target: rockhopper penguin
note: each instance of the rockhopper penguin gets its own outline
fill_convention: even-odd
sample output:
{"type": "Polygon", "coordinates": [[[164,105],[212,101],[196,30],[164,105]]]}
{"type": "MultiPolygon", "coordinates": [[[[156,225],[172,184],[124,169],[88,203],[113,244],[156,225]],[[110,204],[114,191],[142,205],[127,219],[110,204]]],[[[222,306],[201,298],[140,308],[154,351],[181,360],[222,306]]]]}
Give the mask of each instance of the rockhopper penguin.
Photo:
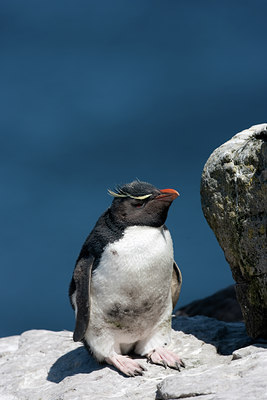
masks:
{"type": "Polygon", "coordinates": [[[83,245],[75,267],[69,291],[70,300],[76,314],[76,324],[73,336],[74,341],[82,341],[87,349],[91,351],[98,361],[104,361],[114,366],[127,376],[142,374],[145,368],[135,360],[125,355],[131,351],[146,357],[152,363],[179,369],[183,364],[182,360],[174,353],[168,350],[171,332],[171,314],[179,296],[181,285],[181,273],[173,257],[173,245],[170,233],[164,224],[172,201],[179,195],[177,191],[170,189],[160,190],[147,182],[134,181],[109,192],[114,198],[112,204],[99,219],[83,245]]]}

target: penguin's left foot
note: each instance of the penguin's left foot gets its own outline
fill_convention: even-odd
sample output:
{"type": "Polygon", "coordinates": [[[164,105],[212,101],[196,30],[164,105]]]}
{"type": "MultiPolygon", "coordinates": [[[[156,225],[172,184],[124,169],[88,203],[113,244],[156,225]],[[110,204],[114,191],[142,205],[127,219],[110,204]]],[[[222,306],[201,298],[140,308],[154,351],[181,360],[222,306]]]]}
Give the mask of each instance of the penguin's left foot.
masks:
{"type": "Polygon", "coordinates": [[[146,369],[145,367],[144,367],[136,361],[127,356],[122,355],[118,354],[113,355],[113,356],[105,358],[105,361],[109,364],[115,366],[119,371],[128,376],[130,376],[143,375],[143,374],[146,369]]]}
{"type": "Polygon", "coordinates": [[[168,367],[176,369],[177,369],[179,372],[181,367],[185,368],[185,365],[183,361],[179,358],[179,356],[163,347],[155,348],[152,352],[148,353],[146,357],[147,357],[149,363],[150,362],[156,364],[162,365],[166,368],[168,367]]]}

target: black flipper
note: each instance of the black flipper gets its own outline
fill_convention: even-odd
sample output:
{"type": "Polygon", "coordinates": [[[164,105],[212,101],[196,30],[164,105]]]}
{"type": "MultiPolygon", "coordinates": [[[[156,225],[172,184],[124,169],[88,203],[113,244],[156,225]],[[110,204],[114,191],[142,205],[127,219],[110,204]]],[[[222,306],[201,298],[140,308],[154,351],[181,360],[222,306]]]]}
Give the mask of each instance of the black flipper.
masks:
{"type": "Polygon", "coordinates": [[[70,291],[72,287],[76,293],[76,301],[77,309],[76,322],[75,329],[73,335],[73,339],[75,342],[83,340],[89,322],[90,306],[90,292],[91,276],[94,259],[93,255],[86,258],[82,258],[78,261],[74,270],[70,291]]]}
{"type": "Polygon", "coordinates": [[[178,266],[174,260],[173,267],[172,279],[171,288],[172,296],[173,310],[179,298],[182,282],[182,275],[180,270],[178,266]]]}

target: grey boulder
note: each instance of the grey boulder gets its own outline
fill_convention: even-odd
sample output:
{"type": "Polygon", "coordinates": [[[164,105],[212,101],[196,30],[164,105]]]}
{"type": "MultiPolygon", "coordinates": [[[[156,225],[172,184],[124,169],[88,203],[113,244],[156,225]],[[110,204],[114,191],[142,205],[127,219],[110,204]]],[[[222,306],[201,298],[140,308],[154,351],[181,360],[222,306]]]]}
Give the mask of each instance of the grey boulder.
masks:
{"type": "Polygon", "coordinates": [[[230,140],[222,145],[213,152],[204,166],[201,182],[201,199],[203,212],[219,243],[231,268],[233,277],[237,283],[236,288],[237,296],[245,322],[248,334],[254,338],[260,337],[267,338],[267,241],[266,237],[267,215],[267,124],[260,124],[252,127],[237,134],[230,140]]]}

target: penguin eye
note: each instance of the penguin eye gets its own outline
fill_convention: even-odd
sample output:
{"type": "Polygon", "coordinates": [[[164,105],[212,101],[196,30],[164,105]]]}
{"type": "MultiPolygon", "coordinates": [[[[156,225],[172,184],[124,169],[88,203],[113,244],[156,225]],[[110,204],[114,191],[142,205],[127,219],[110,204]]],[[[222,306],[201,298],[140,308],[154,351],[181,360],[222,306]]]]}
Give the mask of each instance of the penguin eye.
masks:
{"type": "Polygon", "coordinates": [[[136,208],[142,208],[145,204],[145,202],[143,201],[135,201],[131,204],[136,208]]]}

